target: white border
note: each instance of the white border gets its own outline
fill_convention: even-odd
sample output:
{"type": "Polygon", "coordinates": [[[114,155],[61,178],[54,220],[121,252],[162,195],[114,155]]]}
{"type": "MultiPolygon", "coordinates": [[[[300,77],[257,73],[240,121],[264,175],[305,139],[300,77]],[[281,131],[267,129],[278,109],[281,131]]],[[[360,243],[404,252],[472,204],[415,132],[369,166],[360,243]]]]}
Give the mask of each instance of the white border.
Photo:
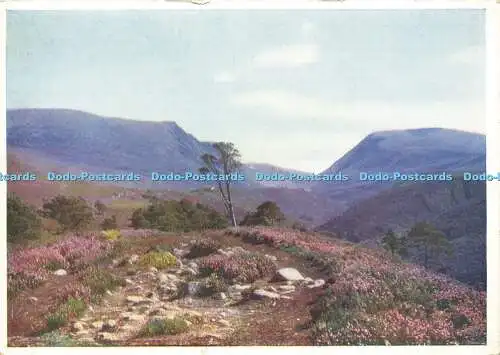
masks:
{"type": "MultiPolygon", "coordinates": [[[[197,9],[201,10],[226,9],[405,9],[488,9],[486,30],[487,34],[487,112],[487,166],[489,171],[500,171],[500,160],[496,157],[500,150],[499,136],[500,124],[498,117],[500,92],[498,84],[500,60],[500,46],[497,38],[500,33],[499,19],[500,15],[500,5],[496,5],[494,0],[474,1],[417,1],[347,0],[343,2],[306,0],[302,1],[270,0],[215,0],[203,5],[198,5],[187,2],[158,2],[145,0],[135,1],[102,1],[95,0],[67,1],[13,1],[1,4],[2,9],[23,10],[108,10],[131,9],[197,9]],[[494,19],[493,12],[497,15],[494,19]]],[[[370,351],[384,354],[403,353],[407,355],[420,353],[465,354],[498,354],[500,350],[500,328],[499,261],[500,251],[498,218],[499,214],[500,189],[498,184],[490,183],[487,189],[487,207],[488,225],[487,229],[488,297],[488,346],[454,346],[442,347],[434,346],[420,347],[412,346],[390,347],[307,347],[170,347],[137,347],[67,348],[6,348],[6,287],[1,287],[5,292],[0,297],[0,309],[4,321],[0,321],[0,351],[4,351],[8,354],[63,354],[69,351],[75,354],[101,353],[132,354],[146,350],[149,354],[170,352],[190,354],[195,353],[205,354],[222,352],[242,355],[248,352],[271,352],[289,355],[291,351],[311,351],[317,353],[356,354],[370,351]]],[[[1,149],[0,154],[0,168],[5,172],[6,166],[5,137],[5,124],[2,124],[0,130],[1,149]]],[[[0,247],[3,252],[0,256],[0,285],[6,285],[5,241],[0,247]]],[[[2,121],[5,122],[5,81],[2,81],[2,93],[0,103],[2,121]]],[[[5,78],[5,46],[1,47],[0,53],[1,73],[0,77],[5,78]]],[[[0,200],[0,216],[5,216],[6,198],[0,200]]],[[[0,195],[6,196],[5,183],[0,183],[0,195]]],[[[0,223],[0,234],[6,235],[5,223],[0,223]]],[[[5,12],[1,11],[0,24],[5,25],[5,12]]],[[[1,26],[0,33],[5,44],[5,27],[1,26]]]]}

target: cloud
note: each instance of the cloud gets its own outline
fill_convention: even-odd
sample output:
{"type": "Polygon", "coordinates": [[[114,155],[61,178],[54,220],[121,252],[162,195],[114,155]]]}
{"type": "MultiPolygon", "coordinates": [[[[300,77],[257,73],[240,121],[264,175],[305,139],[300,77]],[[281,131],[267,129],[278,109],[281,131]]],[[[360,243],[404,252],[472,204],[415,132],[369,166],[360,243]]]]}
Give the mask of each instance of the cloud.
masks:
{"type": "Polygon", "coordinates": [[[450,62],[454,64],[477,65],[484,65],[485,57],[485,50],[484,46],[469,46],[459,51],[452,53],[449,58],[450,62]]]}
{"type": "Polygon", "coordinates": [[[299,44],[297,45],[286,45],[273,49],[259,53],[254,57],[253,62],[254,66],[260,68],[267,68],[298,67],[314,63],[319,60],[319,50],[317,45],[311,44],[299,44]]]}
{"type": "Polygon", "coordinates": [[[221,71],[223,72],[216,73],[213,78],[216,83],[230,83],[234,82],[237,78],[237,77],[236,73],[231,72],[227,71],[221,71]]]}
{"type": "Polygon", "coordinates": [[[281,90],[258,90],[241,93],[234,96],[231,101],[232,104],[248,110],[252,109],[267,117],[284,122],[292,120],[308,121],[321,127],[340,128],[344,130],[354,131],[416,128],[423,127],[447,127],[479,132],[485,132],[484,103],[480,101],[454,101],[423,103],[412,103],[381,101],[343,101],[327,100],[316,97],[311,97],[292,92],[281,90]]]}
{"type": "Polygon", "coordinates": [[[301,34],[305,36],[313,35],[316,31],[317,30],[317,26],[313,23],[307,20],[303,22],[300,29],[301,30],[301,34]]]}

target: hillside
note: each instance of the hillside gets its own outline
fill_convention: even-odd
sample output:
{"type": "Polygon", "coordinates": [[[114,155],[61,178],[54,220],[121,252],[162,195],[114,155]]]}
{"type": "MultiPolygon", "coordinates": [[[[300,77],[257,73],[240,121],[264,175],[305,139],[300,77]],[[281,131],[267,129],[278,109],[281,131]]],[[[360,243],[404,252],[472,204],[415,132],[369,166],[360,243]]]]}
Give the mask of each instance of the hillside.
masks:
{"type": "MultiPolygon", "coordinates": [[[[151,172],[167,173],[172,172],[182,173],[188,171],[197,173],[202,164],[200,157],[205,153],[216,154],[210,143],[200,141],[182,129],[177,123],[172,121],[152,122],[100,116],[84,112],[64,109],[18,109],[7,111],[7,143],[9,152],[29,154],[35,160],[41,160],[46,164],[62,169],[79,170],[87,170],[97,172],[134,172],[144,174],[145,178],[143,184],[153,188],[183,189],[201,187],[199,182],[164,182],[160,184],[150,184],[151,172]]],[[[270,173],[277,171],[288,172],[289,170],[266,164],[255,164],[251,166],[242,165],[242,171],[247,177],[247,182],[237,184],[242,188],[262,186],[255,179],[255,171],[270,173]]],[[[263,183],[264,187],[297,187],[292,183],[263,183]]]]}
{"type": "Polygon", "coordinates": [[[370,183],[359,181],[359,173],[398,172],[404,173],[417,172],[441,172],[445,171],[451,173],[467,171],[486,171],[486,140],[484,135],[450,129],[432,128],[384,131],[370,134],[323,173],[334,174],[341,172],[349,176],[353,179],[342,184],[327,184],[317,183],[312,190],[317,193],[325,194],[331,199],[343,204],[346,208],[356,201],[372,196],[381,191],[392,187],[391,183],[370,183]]]}
{"type": "Polygon", "coordinates": [[[451,270],[451,274],[460,280],[474,284],[486,282],[485,260],[486,256],[484,243],[486,235],[486,186],[484,182],[466,182],[462,180],[457,180],[452,182],[420,183],[412,183],[404,184],[382,192],[376,195],[358,202],[340,215],[319,226],[317,230],[333,232],[338,234],[349,240],[374,245],[389,228],[397,232],[407,232],[416,222],[426,221],[432,224],[444,233],[454,245],[455,255],[451,258],[443,261],[451,270]]]}
{"type": "MultiPolygon", "coordinates": [[[[48,171],[77,171],[79,168],[63,167],[49,159],[43,159],[40,154],[29,151],[16,149],[10,149],[7,158],[9,172],[33,172],[39,175],[39,179],[35,182],[26,181],[8,182],[8,191],[15,193],[25,201],[36,206],[40,207],[45,199],[49,199],[58,194],[63,194],[73,196],[81,196],[92,202],[99,200],[108,205],[110,212],[116,213],[121,226],[126,227],[131,213],[134,209],[145,206],[148,201],[142,197],[149,189],[140,184],[134,183],[117,184],[112,183],[70,182],[55,182],[47,181],[45,177],[48,171]]],[[[273,187],[257,186],[251,189],[236,189],[232,192],[235,205],[235,213],[238,220],[242,220],[246,213],[253,210],[262,203],[268,200],[276,201],[288,218],[299,221],[306,226],[312,227],[328,219],[331,215],[332,207],[322,197],[300,189],[292,189],[273,187]]],[[[178,200],[189,198],[214,208],[221,213],[225,209],[216,189],[202,188],[180,190],[166,189],[159,189],[151,190],[158,198],[178,200]]]]}
{"type": "Polygon", "coordinates": [[[391,258],[388,254],[337,240],[327,241],[315,234],[282,229],[256,228],[239,228],[200,233],[168,234],[150,230],[121,230],[122,238],[107,241],[97,235],[70,236],[51,245],[14,251],[9,255],[8,346],[86,346],[231,345],[419,345],[486,344],[486,306],[485,293],[476,291],[453,280],[391,258]]]}

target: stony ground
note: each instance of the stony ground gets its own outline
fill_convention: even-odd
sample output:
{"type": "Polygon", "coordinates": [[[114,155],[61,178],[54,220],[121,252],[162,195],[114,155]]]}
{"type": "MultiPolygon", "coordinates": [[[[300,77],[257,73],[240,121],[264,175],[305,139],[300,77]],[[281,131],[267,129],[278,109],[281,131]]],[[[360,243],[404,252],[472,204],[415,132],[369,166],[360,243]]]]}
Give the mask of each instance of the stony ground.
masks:
{"type": "MultiPolygon", "coordinates": [[[[311,345],[308,323],[310,319],[309,306],[315,299],[325,283],[322,275],[294,256],[264,245],[251,245],[234,238],[220,240],[226,247],[215,252],[225,256],[252,251],[263,254],[277,265],[277,274],[251,283],[232,284],[225,292],[217,292],[207,297],[200,297],[199,292],[203,279],[199,274],[197,258],[186,258],[193,236],[180,236],[139,242],[129,253],[105,266],[110,272],[125,279],[125,285],[113,291],[108,291],[99,303],[91,305],[83,315],[58,330],[58,334],[69,337],[75,342],[89,346],[112,345],[118,346],[171,345],[311,345]],[[137,264],[140,255],[147,247],[161,241],[175,245],[174,252],[177,258],[177,266],[158,271],[155,267],[141,268],[137,264]],[[187,331],[174,335],[145,336],[140,332],[152,319],[179,319],[183,319],[188,325],[187,331]]],[[[26,346],[47,345],[44,336],[38,333],[36,323],[42,323],[51,301],[51,293],[57,293],[57,288],[70,281],[72,276],[63,270],[55,271],[52,278],[40,288],[26,292],[22,296],[10,301],[11,309],[9,320],[9,346],[26,346]]]]}

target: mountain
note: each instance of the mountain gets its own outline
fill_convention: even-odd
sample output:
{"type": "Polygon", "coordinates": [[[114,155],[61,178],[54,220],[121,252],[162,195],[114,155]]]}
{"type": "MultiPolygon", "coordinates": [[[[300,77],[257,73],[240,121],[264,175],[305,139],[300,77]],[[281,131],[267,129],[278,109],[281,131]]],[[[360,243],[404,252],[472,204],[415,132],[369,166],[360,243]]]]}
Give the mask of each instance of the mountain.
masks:
{"type": "Polygon", "coordinates": [[[441,258],[442,264],[449,269],[450,274],[459,280],[472,284],[481,284],[486,282],[486,269],[485,265],[486,251],[485,245],[486,231],[486,186],[484,182],[469,182],[458,179],[451,182],[417,183],[410,183],[399,185],[357,202],[339,216],[333,218],[316,229],[320,231],[326,231],[338,234],[348,240],[376,246],[387,229],[392,229],[397,232],[407,232],[415,223],[424,221],[429,222],[446,235],[453,245],[455,254],[448,258],[441,258]]]}
{"type": "MultiPolygon", "coordinates": [[[[205,153],[216,154],[211,142],[202,142],[186,132],[176,123],[171,121],[157,122],[141,121],[100,116],[80,111],[61,109],[18,109],[7,111],[7,142],[9,151],[34,156],[34,160],[43,159],[46,164],[72,171],[85,169],[97,172],[137,172],[145,175],[146,181],[150,180],[151,172],[182,172],[189,171],[196,173],[202,164],[200,157],[205,153]]],[[[255,170],[267,173],[287,170],[266,164],[241,167],[249,179],[246,183],[238,184],[239,187],[254,187],[262,185],[255,182],[255,170]]],[[[151,184],[155,187],[178,189],[200,187],[200,183],[190,182],[163,183],[151,184]]],[[[266,187],[296,187],[292,184],[262,183],[266,187]]]]}
{"type": "Polygon", "coordinates": [[[484,135],[456,130],[437,128],[424,128],[420,129],[413,129],[375,132],[369,135],[330,167],[322,173],[327,174],[336,174],[341,172],[349,176],[351,180],[338,184],[316,183],[313,187],[314,192],[324,194],[345,208],[355,202],[374,195],[379,192],[393,187],[393,183],[369,182],[359,181],[360,172],[376,173],[381,172],[421,173],[428,172],[442,172],[457,173],[465,171],[486,171],[486,139],[484,135]]]}

